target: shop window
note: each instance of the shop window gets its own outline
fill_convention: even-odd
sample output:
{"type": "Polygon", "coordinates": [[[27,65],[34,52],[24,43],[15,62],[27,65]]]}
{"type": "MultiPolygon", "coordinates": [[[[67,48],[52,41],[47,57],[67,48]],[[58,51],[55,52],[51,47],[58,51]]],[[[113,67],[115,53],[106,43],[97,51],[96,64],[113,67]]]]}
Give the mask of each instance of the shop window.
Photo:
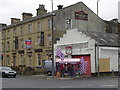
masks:
{"type": "Polygon", "coordinates": [[[38,54],[38,64],[40,67],[41,63],[41,56],[42,55],[38,54]]]}

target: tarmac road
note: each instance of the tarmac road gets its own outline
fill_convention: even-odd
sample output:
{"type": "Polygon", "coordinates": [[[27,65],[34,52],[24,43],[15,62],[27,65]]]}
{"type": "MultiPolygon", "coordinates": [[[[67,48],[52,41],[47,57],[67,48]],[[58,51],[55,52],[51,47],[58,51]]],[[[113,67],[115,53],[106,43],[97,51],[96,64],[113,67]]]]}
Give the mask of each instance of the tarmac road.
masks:
{"type": "Polygon", "coordinates": [[[6,78],[0,79],[1,81],[2,79],[2,88],[118,88],[118,77],[110,77],[112,76],[106,77],[85,77],[76,79],[64,78],[54,78],[54,79],[51,77],[47,77],[43,75],[26,76],[21,76],[19,75],[15,78],[6,78]]]}

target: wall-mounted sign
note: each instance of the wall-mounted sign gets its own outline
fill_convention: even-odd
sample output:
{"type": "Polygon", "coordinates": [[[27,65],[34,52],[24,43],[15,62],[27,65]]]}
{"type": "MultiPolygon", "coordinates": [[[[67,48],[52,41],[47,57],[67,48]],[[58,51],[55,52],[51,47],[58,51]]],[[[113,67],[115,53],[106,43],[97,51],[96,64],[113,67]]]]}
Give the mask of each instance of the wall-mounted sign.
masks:
{"type": "Polygon", "coordinates": [[[24,54],[24,50],[21,50],[17,52],[20,54],[24,54]]]}
{"type": "Polygon", "coordinates": [[[35,52],[42,52],[44,50],[40,49],[35,49],[35,52]]]}
{"type": "Polygon", "coordinates": [[[31,40],[25,40],[25,48],[31,48],[32,47],[31,44],[31,40]]]}
{"type": "Polygon", "coordinates": [[[86,20],[87,22],[88,18],[88,14],[87,14],[83,11],[77,11],[79,12],[75,12],[75,19],[82,20],[86,20]]]}
{"type": "Polygon", "coordinates": [[[72,46],[66,46],[66,54],[68,55],[72,55],[72,46]]]}

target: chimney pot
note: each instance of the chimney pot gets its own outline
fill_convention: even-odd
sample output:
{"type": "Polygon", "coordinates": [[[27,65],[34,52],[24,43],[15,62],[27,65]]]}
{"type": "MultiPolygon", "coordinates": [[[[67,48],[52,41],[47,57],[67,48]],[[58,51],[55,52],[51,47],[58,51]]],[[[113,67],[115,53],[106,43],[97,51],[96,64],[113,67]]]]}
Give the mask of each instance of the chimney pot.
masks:
{"type": "Polygon", "coordinates": [[[37,10],[37,16],[42,15],[48,12],[47,11],[46,9],[45,11],[45,5],[41,4],[39,4],[39,8],[35,10],[37,10]]]}
{"type": "Polygon", "coordinates": [[[59,5],[57,6],[59,11],[61,9],[63,8],[63,5],[59,5]]]}

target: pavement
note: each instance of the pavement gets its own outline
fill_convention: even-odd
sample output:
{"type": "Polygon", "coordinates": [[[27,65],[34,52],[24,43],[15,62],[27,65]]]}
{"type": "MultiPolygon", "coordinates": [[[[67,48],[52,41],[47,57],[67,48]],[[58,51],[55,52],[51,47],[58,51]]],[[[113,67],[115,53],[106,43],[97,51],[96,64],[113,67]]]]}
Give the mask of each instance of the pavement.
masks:
{"type": "Polygon", "coordinates": [[[47,76],[43,74],[44,75],[31,75],[31,77],[38,77],[42,79],[46,79],[50,80],[54,79],[63,80],[67,80],[80,79],[85,78],[83,79],[88,79],[89,78],[93,79],[96,78],[94,79],[99,78],[97,79],[103,78],[101,79],[106,78],[118,78],[118,76],[102,76],[96,77],[92,76],[84,77],[59,77],[53,76],[55,77],[51,76],[47,76]]]}

